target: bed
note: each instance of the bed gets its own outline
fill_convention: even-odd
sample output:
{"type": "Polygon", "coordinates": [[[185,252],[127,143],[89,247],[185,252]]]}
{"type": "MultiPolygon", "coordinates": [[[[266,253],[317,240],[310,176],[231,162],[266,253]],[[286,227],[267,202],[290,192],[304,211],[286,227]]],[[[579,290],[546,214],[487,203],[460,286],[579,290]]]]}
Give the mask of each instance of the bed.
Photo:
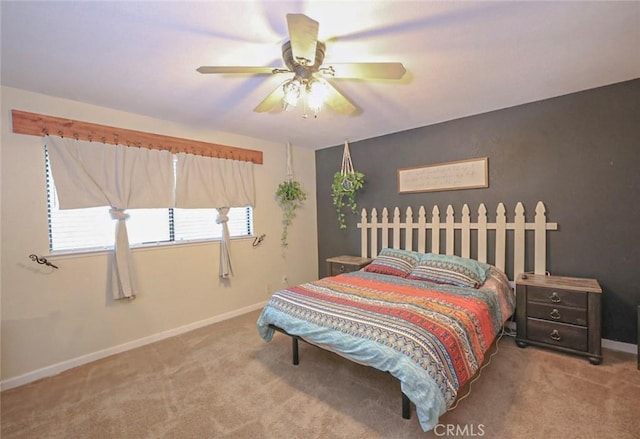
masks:
{"type": "MultiPolygon", "coordinates": [[[[265,341],[270,341],[277,330],[293,337],[294,364],[297,364],[297,343],[299,339],[336,353],[348,359],[389,373],[400,381],[403,398],[403,417],[409,418],[409,401],[414,402],[421,428],[427,432],[436,426],[439,418],[455,402],[458,391],[470,381],[482,364],[488,351],[504,324],[513,314],[515,303],[513,289],[502,267],[466,257],[417,250],[384,247],[378,252],[375,242],[366,246],[367,250],[374,251],[373,261],[363,269],[290,287],[274,293],[263,309],[257,321],[258,332],[265,341]]],[[[461,224],[468,228],[475,224],[465,219],[461,224]]],[[[384,238],[390,234],[382,231],[383,246],[390,243],[384,238]]],[[[429,227],[433,222],[420,221],[420,225],[429,227]]],[[[516,220],[525,229],[527,222],[516,220]]],[[[359,226],[365,227],[364,215],[359,226]]],[[[376,234],[377,229],[371,226],[371,233],[376,234]]]]}

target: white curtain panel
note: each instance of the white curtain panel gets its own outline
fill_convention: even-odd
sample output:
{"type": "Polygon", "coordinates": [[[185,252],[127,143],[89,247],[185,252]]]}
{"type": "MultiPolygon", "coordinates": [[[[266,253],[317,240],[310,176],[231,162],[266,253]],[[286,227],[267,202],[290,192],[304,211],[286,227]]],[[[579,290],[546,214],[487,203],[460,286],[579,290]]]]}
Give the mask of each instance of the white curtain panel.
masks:
{"type": "Polygon", "coordinates": [[[52,172],[55,184],[60,208],[65,209],[111,206],[110,212],[113,219],[117,220],[114,250],[114,262],[111,266],[112,290],[114,299],[129,298],[135,297],[136,293],[132,277],[133,271],[126,225],[126,209],[139,208],[167,208],[173,205],[174,178],[172,154],[168,151],[155,150],[117,145],[110,145],[65,138],[46,136],[45,143],[49,152],[52,172]]]}
{"type": "Polygon", "coordinates": [[[233,270],[231,262],[229,232],[227,222],[227,214],[230,207],[246,207],[255,205],[255,188],[253,166],[252,162],[213,158],[183,153],[178,153],[176,169],[176,208],[218,208],[217,222],[222,225],[222,236],[220,248],[220,260],[219,277],[228,278],[233,276],[233,270]]]}
{"type": "Polygon", "coordinates": [[[253,162],[213,158],[178,152],[176,170],[176,207],[183,208],[210,208],[255,206],[255,192],[253,162]]]}
{"type": "Polygon", "coordinates": [[[220,278],[228,278],[233,277],[233,269],[231,261],[229,243],[230,245],[230,235],[228,227],[228,213],[230,209],[229,207],[225,207],[221,208],[217,208],[218,216],[216,220],[217,223],[222,225],[222,237],[220,245],[220,251],[219,274],[220,278]]]}

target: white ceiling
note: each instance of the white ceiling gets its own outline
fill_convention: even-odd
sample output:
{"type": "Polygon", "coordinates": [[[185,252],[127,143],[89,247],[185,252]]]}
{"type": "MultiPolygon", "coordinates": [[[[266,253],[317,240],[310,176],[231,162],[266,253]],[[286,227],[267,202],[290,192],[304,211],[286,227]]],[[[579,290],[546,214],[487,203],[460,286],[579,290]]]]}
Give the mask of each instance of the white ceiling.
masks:
{"type": "Polygon", "coordinates": [[[1,83],[8,86],[186,124],[316,149],[377,136],[521,104],[640,77],[640,2],[550,2],[296,1],[261,1],[158,2],[26,1],[1,3],[1,83]],[[317,119],[302,119],[302,111],[257,114],[251,110],[287,77],[280,75],[254,77],[199,74],[195,69],[202,65],[281,66],[281,45],[287,38],[286,13],[303,13],[320,22],[319,39],[327,44],[325,63],[400,61],[408,71],[401,81],[332,80],[332,84],[350,99],[359,109],[356,115],[342,116],[326,108],[317,119]]]}

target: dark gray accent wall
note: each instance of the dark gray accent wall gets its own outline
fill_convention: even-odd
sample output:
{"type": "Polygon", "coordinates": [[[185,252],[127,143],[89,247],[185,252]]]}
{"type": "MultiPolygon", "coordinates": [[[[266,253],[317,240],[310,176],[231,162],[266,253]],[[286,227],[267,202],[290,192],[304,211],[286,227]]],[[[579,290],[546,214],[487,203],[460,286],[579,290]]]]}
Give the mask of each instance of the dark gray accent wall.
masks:
{"type": "MultiPolygon", "coordinates": [[[[424,205],[429,211],[434,204],[454,207],[458,216],[462,205],[467,203],[473,211],[483,201],[492,217],[498,203],[503,202],[510,213],[518,200],[527,208],[527,221],[532,220],[537,200],[546,203],[548,220],[559,224],[559,231],[548,232],[547,265],[551,274],[597,278],[603,289],[603,338],[636,344],[636,305],[640,303],[640,283],[636,277],[640,271],[640,79],[625,82],[573,94],[352,143],[350,149],[355,169],[366,174],[366,185],[358,199],[358,208],[400,207],[403,213],[407,206],[414,208],[424,205]],[[396,169],[486,156],[489,160],[489,188],[398,195],[396,169]]],[[[343,145],[316,151],[319,271],[321,276],[326,274],[325,258],[345,254],[360,255],[360,231],[356,226],[359,215],[348,215],[348,230],[339,230],[330,190],[333,174],[340,169],[343,145]]]]}

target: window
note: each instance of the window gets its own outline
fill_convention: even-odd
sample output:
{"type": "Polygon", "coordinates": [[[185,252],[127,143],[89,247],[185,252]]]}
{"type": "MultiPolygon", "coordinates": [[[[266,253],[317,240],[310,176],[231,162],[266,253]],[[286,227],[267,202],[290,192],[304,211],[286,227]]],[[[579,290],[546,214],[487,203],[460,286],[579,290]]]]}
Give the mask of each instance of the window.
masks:
{"type": "MultiPolygon", "coordinates": [[[[49,157],[45,147],[49,234],[49,248],[51,252],[64,252],[78,250],[97,250],[113,247],[115,234],[115,220],[111,219],[108,206],[89,208],[60,210],[50,167],[49,157]]],[[[163,209],[128,209],[127,230],[131,247],[149,244],[155,244],[220,239],[222,234],[222,226],[216,223],[217,209],[188,209],[167,208],[163,209]]],[[[231,237],[249,236],[253,234],[253,213],[251,207],[230,208],[228,226],[231,237]]]]}

